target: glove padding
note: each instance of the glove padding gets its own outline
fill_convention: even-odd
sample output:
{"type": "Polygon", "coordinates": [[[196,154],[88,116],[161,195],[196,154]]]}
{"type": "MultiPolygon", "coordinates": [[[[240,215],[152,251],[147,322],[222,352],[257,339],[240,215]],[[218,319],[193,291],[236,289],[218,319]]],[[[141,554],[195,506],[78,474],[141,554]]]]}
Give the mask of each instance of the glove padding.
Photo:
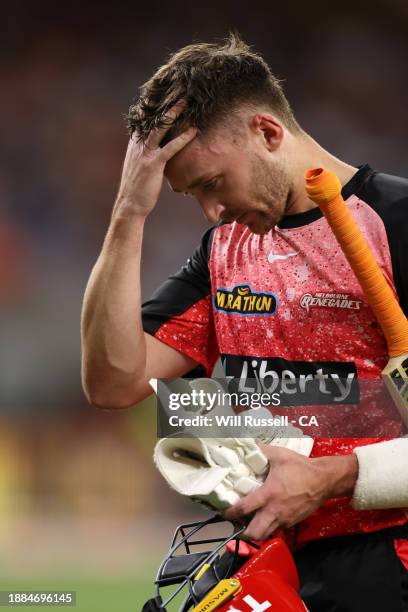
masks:
{"type": "Polygon", "coordinates": [[[202,502],[216,510],[223,510],[234,504],[243,496],[247,494],[262,482],[262,476],[267,470],[268,462],[254,440],[239,439],[195,438],[165,438],[158,441],[154,451],[154,460],[158,469],[170,486],[180,494],[202,502]]]}
{"type": "MultiPolygon", "coordinates": [[[[170,486],[179,493],[194,500],[201,502],[213,509],[221,511],[229,507],[263,483],[268,470],[268,461],[254,439],[248,438],[162,438],[156,445],[154,451],[154,460],[158,469],[170,486]]],[[[301,442],[298,452],[308,457],[314,441],[307,437],[299,439],[288,439],[292,442],[301,442]]]]}
{"type": "MultiPolygon", "coordinates": [[[[268,461],[256,441],[287,448],[308,457],[313,447],[313,439],[307,436],[299,429],[290,425],[286,427],[258,428],[259,427],[242,430],[252,437],[241,438],[229,437],[225,438],[219,437],[210,438],[196,437],[173,437],[160,439],[154,448],[154,460],[158,469],[170,486],[179,493],[219,511],[226,509],[237,502],[243,497],[262,484],[268,471],[268,461]]],[[[190,382],[192,388],[216,391],[221,386],[213,379],[197,379],[190,382]]],[[[265,418],[271,417],[271,413],[263,407],[255,411],[257,417],[265,418]]],[[[218,410],[216,406],[212,413],[218,410]]]]}

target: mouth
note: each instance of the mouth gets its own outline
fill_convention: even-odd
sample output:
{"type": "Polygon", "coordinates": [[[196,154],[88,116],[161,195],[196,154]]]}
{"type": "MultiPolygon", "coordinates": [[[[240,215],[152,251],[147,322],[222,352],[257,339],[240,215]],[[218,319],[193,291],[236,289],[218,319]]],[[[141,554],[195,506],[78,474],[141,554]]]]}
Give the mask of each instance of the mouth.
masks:
{"type": "Polygon", "coordinates": [[[223,215],[225,216],[221,216],[222,221],[226,223],[233,223],[237,221],[238,222],[239,217],[240,219],[239,215],[223,215]]]}
{"type": "Polygon", "coordinates": [[[226,223],[232,223],[236,222],[237,224],[250,226],[251,222],[251,213],[242,213],[244,214],[226,215],[222,217],[222,221],[226,223]]]}
{"type": "Polygon", "coordinates": [[[261,235],[263,235],[269,232],[271,228],[270,224],[266,223],[259,223],[259,219],[254,218],[252,211],[236,215],[226,215],[222,217],[222,221],[226,223],[233,223],[235,222],[240,225],[245,225],[254,233],[261,235]]]}
{"type": "Polygon", "coordinates": [[[249,214],[245,213],[236,218],[235,221],[239,224],[243,224],[244,226],[247,222],[246,218],[248,215],[249,214]]]}
{"type": "Polygon", "coordinates": [[[250,214],[240,216],[236,223],[244,224],[249,228],[252,233],[260,235],[264,235],[268,233],[272,228],[274,226],[261,217],[255,217],[250,214]]]}

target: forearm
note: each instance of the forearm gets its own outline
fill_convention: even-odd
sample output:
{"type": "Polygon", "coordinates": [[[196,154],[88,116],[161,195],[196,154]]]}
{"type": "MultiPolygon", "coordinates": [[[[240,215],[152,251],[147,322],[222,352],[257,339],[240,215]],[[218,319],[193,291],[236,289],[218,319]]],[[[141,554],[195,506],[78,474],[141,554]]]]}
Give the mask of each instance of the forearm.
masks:
{"type": "Polygon", "coordinates": [[[102,250],[89,279],[84,298],[82,317],[82,372],[84,389],[91,402],[103,406],[126,406],[132,403],[138,379],[143,377],[146,359],[146,350],[141,317],[140,261],[144,221],[144,217],[122,213],[116,205],[102,250]]]}
{"type": "Polygon", "coordinates": [[[328,456],[310,459],[317,464],[322,473],[325,484],[326,496],[327,499],[336,497],[347,496],[352,496],[358,476],[358,461],[356,455],[352,454],[344,455],[328,456]]]}

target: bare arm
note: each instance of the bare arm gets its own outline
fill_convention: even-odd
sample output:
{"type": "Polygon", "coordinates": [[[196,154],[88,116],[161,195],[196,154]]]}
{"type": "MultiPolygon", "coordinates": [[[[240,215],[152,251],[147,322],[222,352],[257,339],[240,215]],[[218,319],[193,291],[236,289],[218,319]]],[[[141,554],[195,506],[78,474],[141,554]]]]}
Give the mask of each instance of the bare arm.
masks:
{"type": "MultiPolygon", "coordinates": [[[[145,147],[131,139],[126,154],[118,196],[113,210],[111,222],[100,254],[89,279],[84,298],[81,329],[82,341],[82,375],[84,390],[90,402],[101,407],[129,407],[152,393],[147,381],[153,377],[178,377],[193,368],[196,364],[193,360],[143,332],[141,314],[140,268],[143,229],[146,218],[157,202],[162,186],[165,163],[195,136],[195,130],[188,130],[160,149],[158,145],[170,125],[151,133],[145,147]]],[[[169,114],[169,120],[174,119],[181,110],[176,106],[169,114]]]]}

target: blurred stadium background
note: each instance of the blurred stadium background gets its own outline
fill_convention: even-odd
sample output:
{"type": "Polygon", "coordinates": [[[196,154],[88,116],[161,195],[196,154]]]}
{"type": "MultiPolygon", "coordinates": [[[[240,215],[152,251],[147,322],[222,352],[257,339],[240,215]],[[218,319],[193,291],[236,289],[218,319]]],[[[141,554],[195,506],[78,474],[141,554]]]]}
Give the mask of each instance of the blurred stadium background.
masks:
{"type": "MultiPolygon", "coordinates": [[[[165,551],[175,525],[183,519],[204,516],[205,511],[182,502],[164,486],[152,467],[151,454],[155,439],[155,406],[151,399],[129,412],[99,411],[88,406],[81,391],[79,321],[83,290],[107,228],[127,141],[123,116],[138,88],[169,52],[194,40],[212,40],[235,28],[266,57],[275,73],[286,81],[286,90],[302,126],[334,153],[356,165],[366,162],[389,173],[407,175],[408,83],[406,76],[408,41],[408,4],[403,0],[380,0],[333,3],[261,2],[160,2],[153,0],[147,3],[62,3],[14,1],[2,14],[1,58],[0,221],[0,589],[76,589],[79,611],[136,611],[151,593],[154,570],[165,551]]],[[[143,291],[145,297],[189,255],[207,226],[197,206],[165,189],[161,202],[147,223],[143,262],[143,291]]]]}

